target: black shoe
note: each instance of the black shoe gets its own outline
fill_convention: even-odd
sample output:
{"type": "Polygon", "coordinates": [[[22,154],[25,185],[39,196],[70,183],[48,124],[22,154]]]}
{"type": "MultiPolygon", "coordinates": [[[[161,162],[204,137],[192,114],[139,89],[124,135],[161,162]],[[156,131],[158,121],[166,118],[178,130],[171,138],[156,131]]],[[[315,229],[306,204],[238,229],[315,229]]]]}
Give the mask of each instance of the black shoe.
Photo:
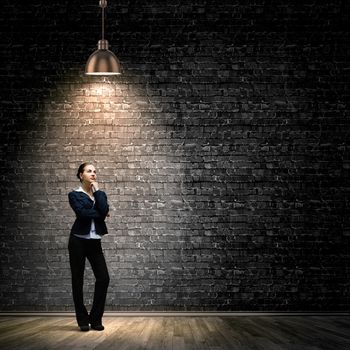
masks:
{"type": "Polygon", "coordinates": [[[90,330],[90,329],[89,325],[82,325],[80,326],[79,326],[81,331],[86,332],[90,330]]]}
{"type": "Polygon", "coordinates": [[[93,329],[98,331],[102,331],[104,330],[104,326],[101,324],[91,324],[91,329],[93,329]]]}

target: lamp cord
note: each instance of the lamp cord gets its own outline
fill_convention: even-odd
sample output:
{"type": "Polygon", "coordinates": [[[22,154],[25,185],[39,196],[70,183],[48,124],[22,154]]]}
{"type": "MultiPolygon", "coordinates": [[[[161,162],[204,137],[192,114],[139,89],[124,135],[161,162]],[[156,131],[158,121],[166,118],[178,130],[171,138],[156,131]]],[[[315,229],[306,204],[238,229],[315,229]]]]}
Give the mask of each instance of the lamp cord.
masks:
{"type": "Polygon", "coordinates": [[[102,7],[102,40],[104,40],[104,7],[102,7]]]}

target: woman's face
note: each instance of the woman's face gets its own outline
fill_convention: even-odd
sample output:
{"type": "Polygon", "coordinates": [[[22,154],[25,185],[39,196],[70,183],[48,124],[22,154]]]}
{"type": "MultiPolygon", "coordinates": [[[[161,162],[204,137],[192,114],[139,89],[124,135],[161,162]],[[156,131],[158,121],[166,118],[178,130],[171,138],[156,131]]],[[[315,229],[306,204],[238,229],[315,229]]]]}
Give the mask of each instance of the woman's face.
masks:
{"type": "Polygon", "coordinates": [[[81,182],[84,183],[90,183],[94,181],[96,181],[97,176],[96,175],[96,170],[94,166],[92,165],[86,165],[83,172],[84,173],[80,173],[81,182]]]}

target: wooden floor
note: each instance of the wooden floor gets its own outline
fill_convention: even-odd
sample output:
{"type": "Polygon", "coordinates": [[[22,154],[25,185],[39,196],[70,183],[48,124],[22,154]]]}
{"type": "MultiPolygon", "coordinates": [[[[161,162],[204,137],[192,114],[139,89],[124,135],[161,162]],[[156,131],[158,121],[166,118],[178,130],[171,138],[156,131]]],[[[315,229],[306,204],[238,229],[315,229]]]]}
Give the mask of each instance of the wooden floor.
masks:
{"type": "Polygon", "coordinates": [[[74,317],[28,317],[1,316],[0,321],[0,350],[27,349],[61,349],[65,350],[94,349],[103,350],[108,349],[129,350],[146,349],[162,349],[221,350],[225,349],[254,350],[264,349],[273,350],[316,350],[320,349],[335,350],[350,350],[350,316],[258,316],[224,317],[169,317],[165,316],[153,317],[104,317],[105,332],[92,331],[86,332],[80,332],[74,317]]]}

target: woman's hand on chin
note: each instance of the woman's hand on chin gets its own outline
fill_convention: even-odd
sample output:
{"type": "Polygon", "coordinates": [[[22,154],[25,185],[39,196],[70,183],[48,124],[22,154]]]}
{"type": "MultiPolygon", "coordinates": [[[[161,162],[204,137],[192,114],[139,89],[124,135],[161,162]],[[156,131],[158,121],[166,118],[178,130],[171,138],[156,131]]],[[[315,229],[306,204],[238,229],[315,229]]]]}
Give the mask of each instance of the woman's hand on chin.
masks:
{"type": "Polygon", "coordinates": [[[99,190],[98,183],[96,181],[92,181],[90,185],[93,192],[97,191],[99,190]]]}

